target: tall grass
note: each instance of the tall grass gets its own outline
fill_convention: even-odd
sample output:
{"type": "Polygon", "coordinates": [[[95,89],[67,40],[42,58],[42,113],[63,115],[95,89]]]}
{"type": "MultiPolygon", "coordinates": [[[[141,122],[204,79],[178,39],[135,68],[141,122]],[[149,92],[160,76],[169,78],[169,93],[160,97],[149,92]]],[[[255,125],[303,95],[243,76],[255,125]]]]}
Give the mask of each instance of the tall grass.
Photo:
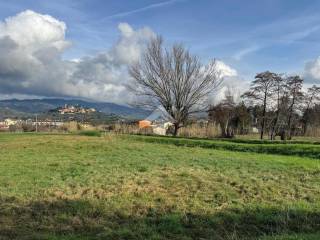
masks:
{"type": "Polygon", "coordinates": [[[113,125],[112,126],[110,130],[115,133],[126,134],[137,134],[139,133],[139,129],[138,124],[131,124],[121,123],[117,123],[113,125]]]}
{"type": "MultiPolygon", "coordinates": [[[[191,138],[212,138],[220,136],[221,134],[220,127],[213,123],[207,123],[203,124],[193,123],[179,129],[178,136],[182,137],[191,138]]],[[[116,133],[125,134],[135,134],[150,135],[154,135],[152,127],[140,129],[139,128],[138,124],[117,123],[113,125],[108,129],[112,132],[116,133]]]]}
{"type": "Polygon", "coordinates": [[[309,127],[307,130],[306,134],[305,135],[305,136],[312,137],[320,137],[320,128],[318,127],[309,127]]]}
{"type": "Polygon", "coordinates": [[[192,124],[191,124],[181,128],[178,135],[181,137],[192,138],[212,138],[217,137],[221,135],[221,131],[219,126],[217,124],[213,123],[209,123],[203,124],[194,123],[192,124]]]}

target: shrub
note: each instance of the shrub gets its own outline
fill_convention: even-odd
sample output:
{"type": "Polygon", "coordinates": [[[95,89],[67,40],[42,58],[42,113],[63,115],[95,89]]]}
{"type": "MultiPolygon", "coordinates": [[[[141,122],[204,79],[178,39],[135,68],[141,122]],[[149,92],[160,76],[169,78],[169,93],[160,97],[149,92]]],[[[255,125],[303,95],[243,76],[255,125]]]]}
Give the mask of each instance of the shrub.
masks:
{"type": "Polygon", "coordinates": [[[22,131],[21,127],[17,125],[10,125],[9,127],[9,131],[12,132],[18,132],[22,131]]]}
{"type": "Polygon", "coordinates": [[[89,130],[85,131],[80,131],[78,134],[82,136],[92,136],[99,137],[101,136],[101,132],[100,131],[92,130],[89,130]]]}

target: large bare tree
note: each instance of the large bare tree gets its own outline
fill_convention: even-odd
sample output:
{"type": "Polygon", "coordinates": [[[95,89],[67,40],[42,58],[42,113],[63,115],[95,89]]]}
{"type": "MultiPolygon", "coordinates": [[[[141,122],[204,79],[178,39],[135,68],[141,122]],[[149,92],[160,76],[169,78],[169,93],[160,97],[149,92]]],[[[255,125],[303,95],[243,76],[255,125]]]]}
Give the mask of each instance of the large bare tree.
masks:
{"type": "Polygon", "coordinates": [[[206,101],[207,97],[216,89],[221,82],[220,74],[217,69],[216,61],[212,61],[207,65],[202,65],[198,57],[193,55],[185,48],[180,44],[175,44],[170,48],[163,47],[163,39],[159,36],[150,41],[140,61],[129,67],[129,72],[134,81],[132,89],[142,98],[143,104],[155,107],[161,105],[174,120],[174,135],[177,135],[179,128],[184,126],[190,115],[200,110],[204,110],[207,106],[206,101]]]}

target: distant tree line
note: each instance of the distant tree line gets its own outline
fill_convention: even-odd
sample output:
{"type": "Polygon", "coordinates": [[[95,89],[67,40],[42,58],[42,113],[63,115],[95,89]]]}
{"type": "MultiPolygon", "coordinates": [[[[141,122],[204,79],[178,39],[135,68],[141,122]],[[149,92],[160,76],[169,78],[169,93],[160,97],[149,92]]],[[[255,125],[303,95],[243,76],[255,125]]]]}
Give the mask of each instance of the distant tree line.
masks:
{"type": "Polygon", "coordinates": [[[236,134],[244,134],[249,132],[254,127],[259,130],[261,140],[266,134],[271,140],[275,140],[276,136],[280,136],[282,140],[289,140],[295,135],[305,135],[309,132],[320,127],[320,87],[314,85],[306,89],[302,89],[304,80],[299,76],[288,76],[267,71],[256,75],[254,80],[251,84],[250,89],[241,96],[241,102],[236,104],[231,91],[227,91],[223,100],[218,104],[210,107],[209,112],[209,118],[219,124],[221,128],[223,137],[232,137],[236,134]]]}

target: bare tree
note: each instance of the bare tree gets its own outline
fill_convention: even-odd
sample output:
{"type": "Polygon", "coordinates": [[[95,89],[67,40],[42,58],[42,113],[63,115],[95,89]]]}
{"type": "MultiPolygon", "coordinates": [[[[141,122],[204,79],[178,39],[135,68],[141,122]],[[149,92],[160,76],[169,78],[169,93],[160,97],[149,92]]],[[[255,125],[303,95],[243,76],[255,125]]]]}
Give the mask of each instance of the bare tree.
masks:
{"type": "Polygon", "coordinates": [[[260,134],[260,139],[263,139],[265,127],[266,125],[266,114],[267,106],[269,99],[272,95],[272,90],[274,83],[274,79],[277,78],[277,74],[268,71],[257,74],[255,77],[255,79],[251,84],[249,91],[245,92],[242,96],[243,98],[253,100],[258,102],[258,104],[262,105],[261,127],[260,134]]]}
{"type": "Polygon", "coordinates": [[[289,105],[287,111],[287,132],[286,136],[290,141],[292,134],[292,122],[295,111],[298,104],[302,102],[303,98],[302,85],[303,87],[303,79],[299,76],[289,76],[287,80],[288,95],[289,105]]]}
{"type": "Polygon", "coordinates": [[[286,87],[286,82],[284,78],[279,74],[276,74],[273,80],[272,94],[275,102],[275,112],[274,117],[271,122],[270,131],[270,138],[271,140],[275,140],[276,135],[278,128],[281,113],[283,109],[283,101],[286,90],[285,85],[286,87]]]}
{"type": "Polygon", "coordinates": [[[164,47],[162,38],[159,36],[150,41],[144,54],[139,62],[130,66],[129,72],[134,80],[134,90],[139,96],[143,98],[143,103],[153,107],[161,105],[174,120],[174,135],[177,135],[178,131],[186,122],[191,114],[206,108],[206,100],[209,94],[215,90],[221,82],[216,66],[216,62],[212,61],[207,65],[202,65],[198,57],[190,54],[188,50],[184,48],[181,44],[175,44],[169,49],[164,47]]]}
{"type": "Polygon", "coordinates": [[[307,130],[310,120],[311,108],[313,108],[315,104],[319,103],[320,101],[320,87],[313,85],[312,87],[308,88],[307,92],[305,95],[305,106],[303,118],[302,120],[304,124],[304,134],[306,134],[307,130]]]}
{"type": "Polygon", "coordinates": [[[234,119],[236,115],[236,105],[230,88],[228,88],[225,93],[225,98],[218,104],[214,106],[212,106],[209,110],[209,119],[210,119],[216,122],[220,125],[222,137],[229,138],[235,137],[234,136],[235,126],[233,126],[232,122],[234,119]]]}
{"type": "Polygon", "coordinates": [[[312,108],[314,104],[319,102],[320,100],[320,87],[313,85],[312,87],[308,88],[307,93],[305,96],[306,104],[306,109],[312,108]]]}

